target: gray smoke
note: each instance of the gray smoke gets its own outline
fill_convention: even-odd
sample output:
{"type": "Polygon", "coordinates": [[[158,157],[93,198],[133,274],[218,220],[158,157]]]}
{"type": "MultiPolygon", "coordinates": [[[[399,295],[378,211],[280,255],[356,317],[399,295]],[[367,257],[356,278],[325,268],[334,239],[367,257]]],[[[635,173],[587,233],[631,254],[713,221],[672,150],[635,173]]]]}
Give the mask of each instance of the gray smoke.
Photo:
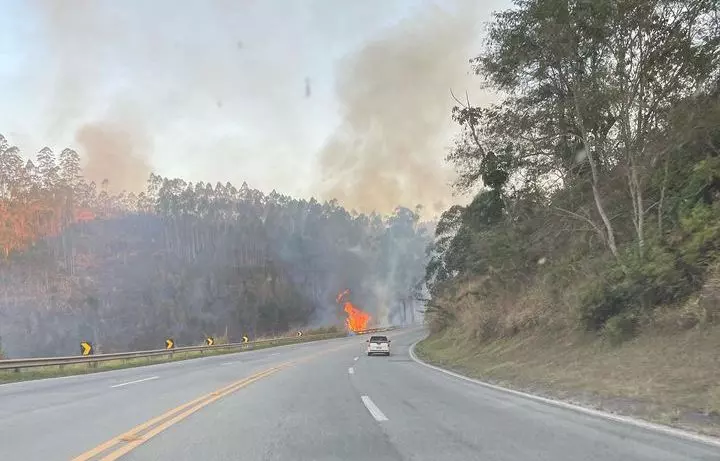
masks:
{"type": "Polygon", "coordinates": [[[467,89],[470,51],[476,37],[476,21],[466,8],[451,12],[432,6],[398,24],[338,65],[337,96],[341,105],[341,123],[320,154],[320,166],[323,174],[322,195],[327,198],[336,198],[347,207],[365,211],[391,212],[397,205],[413,206],[422,203],[430,214],[439,214],[452,199],[449,185],[453,175],[443,162],[453,127],[449,112],[453,104],[449,90],[467,89]]]}

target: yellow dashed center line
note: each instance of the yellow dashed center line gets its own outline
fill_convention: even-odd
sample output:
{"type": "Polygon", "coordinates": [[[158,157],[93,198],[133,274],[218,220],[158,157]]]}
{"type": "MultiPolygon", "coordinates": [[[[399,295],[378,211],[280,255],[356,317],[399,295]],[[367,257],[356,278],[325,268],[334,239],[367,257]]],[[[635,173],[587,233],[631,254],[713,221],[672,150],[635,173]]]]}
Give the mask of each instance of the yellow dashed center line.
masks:
{"type": "Polygon", "coordinates": [[[147,421],[75,457],[72,461],[89,461],[96,458],[102,461],[110,461],[115,460],[128,453],[151,438],[155,436],[204,407],[254,382],[262,379],[290,366],[310,359],[316,356],[343,348],[349,345],[342,346],[320,352],[298,360],[285,362],[242,379],[170,410],[157,417],[147,421]]]}

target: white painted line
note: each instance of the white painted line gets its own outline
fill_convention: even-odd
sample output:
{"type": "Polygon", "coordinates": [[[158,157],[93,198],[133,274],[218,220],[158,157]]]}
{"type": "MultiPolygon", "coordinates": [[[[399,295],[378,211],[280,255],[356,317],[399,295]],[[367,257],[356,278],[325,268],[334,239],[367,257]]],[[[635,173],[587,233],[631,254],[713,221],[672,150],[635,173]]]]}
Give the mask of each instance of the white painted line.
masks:
{"type": "Polygon", "coordinates": [[[158,376],[152,376],[154,377],[150,377],[142,379],[132,381],[114,385],[110,386],[112,388],[116,388],[138,383],[152,380],[157,379],[160,377],[158,376]]]}
{"type": "Polygon", "coordinates": [[[350,374],[354,374],[354,372],[355,372],[353,367],[349,367],[351,368],[348,368],[348,373],[350,374]]]}
{"type": "Polygon", "coordinates": [[[270,354],[270,356],[274,356],[279,355],[281,354],[279,352],[275,352],[275,353],[270,354]]]}
{"type": "Polygon", "coordinates": [[[382,412],[368,396],[364,395],[361,398],[364,404],[376,421],[387,421],[388,419],[382,412]]]}
{"type": "Polygon", "coordinates": [[[354,359],[352,360],[356,361],[360,358],[358,357],[354,357],[354,359]]]}
{"type": "Polygon", "coordinates": [[[415,346],[421,341],[419,340],[412,344],[409,350],[409,355],[416,363],[451,376],[491,389],[527,399],[562,408],[615,422],[627,424],[647,430],[662,433],[684,439],[702,443],[716,447],[720,447],[720,439],[653,423],[638,419],[584,407],[566,402],[547,398],[499,386],[465,376],[440,367],[429,364],[418,358],[415,354],[415,346]]]}
{"type": "Polygon", "coordinates": [[[222,366],[235,364],[236,363],[240,361],[227,361],[229,362],[224,362],[220,364],[222,366]]]}

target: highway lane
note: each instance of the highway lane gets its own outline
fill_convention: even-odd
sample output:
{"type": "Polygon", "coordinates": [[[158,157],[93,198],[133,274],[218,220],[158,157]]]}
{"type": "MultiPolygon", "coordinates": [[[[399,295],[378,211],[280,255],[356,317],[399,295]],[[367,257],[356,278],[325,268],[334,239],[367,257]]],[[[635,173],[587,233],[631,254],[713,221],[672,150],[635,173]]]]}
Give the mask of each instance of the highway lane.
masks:
{"type": "Polygon", "coordinates": [[[0,459],[55,460],[68,460],[101,443],[113,436],[193,399],[285,361],[305,357],[314,352],[337,346],[356,344],[359,338],[340,338],[319,343],[312,342],[169,363],[77,376],[12,383],[0,385],[0,459]]]}
{"type": "Polygon", "coordinates": [[[178,405],[246,377],[256,375],[253,382],[240,382],[239,387],[189,414],[165,419],[148,439],[148,433],[113,444],[102,456],[124,455],[122,460],[367,460],[705,460],[720,460],[720,449],[602,419],[499,392],[428,369],[410,360],[407,347],[424,334],[418,330],[391,333],[393,352],[391,357],[368,357],[363,354],[364,338],[356,337],[143,368],[93,375],[90,387],[70,379],[13,385],[0,387],[0,459],[20,459],[69,459],[178,405]],[[151,377],[159,377],[113,389],[109,386],[151,377]],[[256,373],[281,365],[281,369],[266,375],[256,373]]]}

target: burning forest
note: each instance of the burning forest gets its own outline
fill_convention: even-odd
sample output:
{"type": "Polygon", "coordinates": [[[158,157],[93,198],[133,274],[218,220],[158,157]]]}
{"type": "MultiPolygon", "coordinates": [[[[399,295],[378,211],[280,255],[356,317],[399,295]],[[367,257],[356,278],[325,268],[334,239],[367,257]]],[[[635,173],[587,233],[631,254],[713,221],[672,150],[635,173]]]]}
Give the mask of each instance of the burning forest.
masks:
{"type": "Polygon", "coordinates": [[[91,340],[100,353],[157,347],[159,339],[171,334],[180,344],[190,344],[207,334],[228,333],[230,339],[274,333],[309,326],[336,325],[338,304],[344,311],[348,331],[358,331],[401,318],[402,301],[424,271],[424,249],[430,237],[414,211],[400,207],[390,216],[353,215],[335,202],[296,199],[273,192],[267,195],[244,185],[197,183],[150,174],[146,190],[140,193],[114,193],[104,183],[98,186],[83,176],[78,156],[68,148],[58,156],[50,149],[44,149],[32,163],[0,135],[0,165],[17,165],[14,169],[0,169],[0,333],[2,353],[10,357],[72,354],[81,338],[91,340]],[[372,316],[350,302],[348,290],[337,297],[337,304],[327,302],[338,285],[350,282],[361,288],[357,294],[368,306],[388,306],[384,311],[370,310],[372,316]]]}

